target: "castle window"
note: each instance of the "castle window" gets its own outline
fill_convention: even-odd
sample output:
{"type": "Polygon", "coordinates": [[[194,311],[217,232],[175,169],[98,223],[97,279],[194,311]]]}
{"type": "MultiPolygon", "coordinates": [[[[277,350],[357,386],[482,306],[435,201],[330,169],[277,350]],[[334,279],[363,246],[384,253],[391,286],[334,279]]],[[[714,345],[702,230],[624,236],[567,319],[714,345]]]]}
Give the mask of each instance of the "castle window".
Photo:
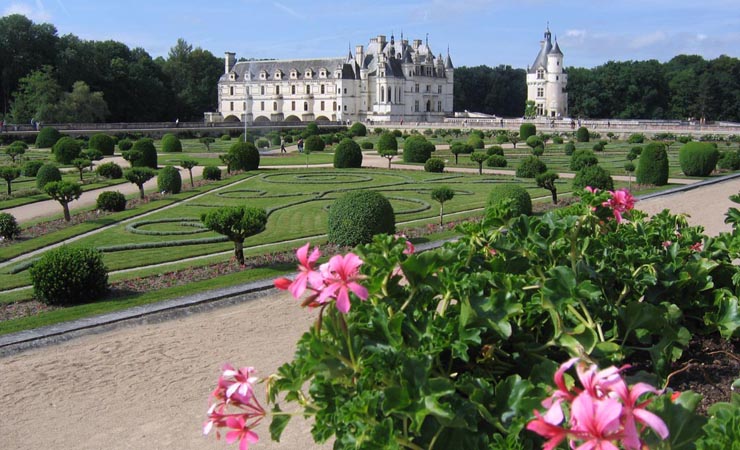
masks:
{"type": "Polygon", "coordinates": [[[230,111],[233,111],[234,109],[234,102],[230,102],[230,111]]]}
{"type": "Polygon", "coordinates": [[[232,95],[233,97],[234,93],[234,88],[233,86],[229,88],[230,90],[230,95],[232,95]]]}
{"type": "Polygon", "coordinates": [[[333,111],[336,111],[337,109],[337,102],[335,102],[337,101],[333,102],[333,111]]]}
{"type": "Polygon", "coordinates": [[[312,78],[312,73],[311,69],[308,69],[305,73],[305,77],[308,78],[312,78]]]}
{"type": "Polygon", "coordinates": [[[419,85],[420,84],[416,83],[414,88],[414,92],[417,93],[419,93],[419,85]]]}
{"type": "Polygon", "coordinates": [[[295,110],[295,101],[292,101],[291,104],[291,108],[294,112],[295,110]]]}
{"type": "Polygon", "coordinates": [[[426,110],[424,111],[429,112],[431,111],[431,102],[429,99],[426,103],[426,110]]]}
{"type": "Polygon", "coordinates": [[[306,85],[306,94],[310,94],[310,85],[306,85]]]}
{"type": "Polygon", "coordinates": [[[320,85],[320,92],[321,94],[325,94],[325,85],[321,84],[323,85],[320,85]]]}
{"type": "Polygon", "coordinates": [[[273,102],[273,110],[276,111],[277,111],[278,107],[277,109],[277,102],[273,102]]]}
{"type": "Polygon", "coordinates": [[[308,111],[308,102],[304,102],[304,111],[308,111]]]}
{"type": "Polygon", "coordinates": [[[347,105],[344,105],[344,110],[346,113],[347,109],[347,105]]]}
{"type": "Polygon", "coordinates": [[[295,85],[291,85],[291,94],[293,94],[293,96],[296,92],[296,87],[295,85]]]}
{"type": "Polygon", "coordinates": [[[556,81],[560,80],[559,79],[559,76],[556,76],[556,81]]]}
{"type": "Polygon", "coordinates": [[[261,103],[260,101],[261,106],[261,110],[264,111],[265,109],[265,103],[263,100],[261,103]]]}
{"type": "Polygon", "coordinates": [[[323,101],[320,102],[320,107],[321,111],[324,111],[325,107],[325,102],[323,101]]]}
{"type": "Polygon", "coordinates": [[[275,86],[275,94],[278,95],[280,94],[280,86],[275,86]]]}
{"type": "Polygon", "coordinates": [[[440,84],[438,87],[438,94],[442,94],[442,87],[440,84]]]}
{"type": "Polygon", "coordinates": [[[296,70],[292,70],[290,74],[290,78],[293,79],[297,79],[298,75],[296,70]]]}
{"type": "Polygon", "coordinates": [[[260,89],[260,91],[261,95],[265,95],[265,86],[261,86],[260,89]]]}
{"type": "Polygon", "coordinates": [[[426,87],[426,91],[427,93],[431,92],[431,85],[427,85],[426,87]]]}
{"type": "Polygon", "coordinates": [[[381,92],[381,97],[380,102],[383,103],[385,102],[385,89],[382,89],[381,92]]]}
{"type": "Polygon", "coordinates": [[[414,112],[419,112],[419,100],[415,100],[414,107],[414,112]]]}
{"type": "Polygon", "coordinates": [[[537,79],[544,79],[544,70],[541,68],[537,70],[537,79]]]}
{"type": "Polygon", "coordinates": [[[344,88],[344,92],[343,90],[344,94],[347,94],[347,88],[344,88]]]}
{"type": "Polygon", "coordinates": [[[439,101],[437,103],[437,109],[438,107],[437,111],[441,112],[442,110],[442,103],[443,102],[439,101]]]}
{"type": "Polygon", "coordinates": [[[267,73],[264,71],[263,70],[260,74],[260,79],[264,80],[267,79],[267,73]]]}
{"type": "Polygon", "coordinates": [[[543,97],[544,95],[544,88],[540,87],[538,87],[537,90],[537,97],[543,97]]]}

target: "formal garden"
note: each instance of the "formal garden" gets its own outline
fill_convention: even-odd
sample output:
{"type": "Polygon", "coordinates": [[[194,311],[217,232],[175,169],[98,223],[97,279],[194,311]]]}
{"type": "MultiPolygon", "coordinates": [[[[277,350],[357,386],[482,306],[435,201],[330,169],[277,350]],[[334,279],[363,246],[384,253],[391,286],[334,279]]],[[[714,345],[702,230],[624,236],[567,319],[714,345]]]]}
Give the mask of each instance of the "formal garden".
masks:
{"type": "MultiPolygon", "coordinates": [[[[535,448],[552,448],[565,441],[591,448],[687,448],[718,449],[739,436],[722,432],[739,423],[738,399],[709,397],[701,404],[692,384],[676,384],[687,363],[709,342],[714,352],[727,355],[723,383],[737,379],[738,312],[736,260],[740,249],[737,231],[710,239],[680,217],[664,213],[651,220],[633,208],[632,193],[646,193],[740,169],[736,136],[602,136],[582,130],[561,135],[545,134],[524,126],[518,131],[421,130],[409,133],[361,127],[322,133],[316,125],[304,130],[243,135],[195,136],[185,133],[152,139],[141,136],[76,139],[59,136],[51,146],[13,141],[3,147],[8,195],[0,199],[3,210],[52,198],[60,204],[58,215],[18,224],[7,214],[2,217],[4,239],[0,247],[0,333],[4,334],[265,278],[321,312],[315,327],[300,340],[296,358],[264,381],[268,391],[256,392],[253,368],[227,368],[218,383],[205,431],[226,429],[228,441],[255,442],[258,423],[270,416],[269,434],[276,440],[294,413],[315,417],[313,436],[319,443],[332,438],[340,448],[535,448]],[[96,205],[69,212],[66,205],[87,190],[126,183],[139,187],[129,197],[112,192],[99,196],[96,205]],[[413,245],[456,236],[456,240],[433,251],[414,253],[413,245]],[[363,160],[384,157],[389,167],[360,168],[363,160]],[[282,278],[295,270],[294,253],[298,247],[299,275],[295,280],[282,278]],[[144,182],[157,177],[156,191],[144,189],[144,182]],[[304,139],[305,152],[293,151],[296,140],[304,139]],[[50,250],[50,246],[73,238],[75,243],[50,250]],[[197,176],[176,169],[202,168],[197,176]],[[292,151],[280,153],[281,139],[292,151]]],[[[740,213],[731,210],[727,220],[736,225],[740,213]]]]}

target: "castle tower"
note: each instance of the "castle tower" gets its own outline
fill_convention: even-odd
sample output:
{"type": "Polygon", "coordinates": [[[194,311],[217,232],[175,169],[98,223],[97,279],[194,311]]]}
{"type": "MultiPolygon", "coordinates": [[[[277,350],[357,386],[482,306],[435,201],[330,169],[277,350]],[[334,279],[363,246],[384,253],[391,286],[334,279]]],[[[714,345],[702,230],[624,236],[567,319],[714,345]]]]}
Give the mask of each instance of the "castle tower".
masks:
{"type": "Polygon", "coordinates": [[[540,42],[541,46],[540,51],[531,67],[529,67],[527,75],[527,99],[534,102],[536,116],[555,118],[567,116],[567,76],[563,67],[563,54],[556,39],[553,45],[552,36],[548,26],[544,34],[544,40],[540,42]]]}

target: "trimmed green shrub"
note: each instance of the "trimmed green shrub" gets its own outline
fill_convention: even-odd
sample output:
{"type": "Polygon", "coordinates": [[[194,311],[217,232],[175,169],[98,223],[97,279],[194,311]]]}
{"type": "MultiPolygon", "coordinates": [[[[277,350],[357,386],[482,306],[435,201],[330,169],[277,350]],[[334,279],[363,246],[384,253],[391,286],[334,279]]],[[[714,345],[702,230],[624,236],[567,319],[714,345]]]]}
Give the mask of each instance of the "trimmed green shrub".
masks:
{"type": "Polygon", "coordinates": [[[472,135],[468,138],[466,143],[474,149],[484,149],[485,146],[482,138],[476,134],[470,134],[472,135]]]}
{"type": "Polygon", "coordinates": [[[531,136],[536,135],[536,128],[535,124],[529,123],[521,123],[519,133],[520,139],[525,141],[531,136]]]}
{"type": "Polygon", "coordinates": [[[373,142],[369,141],[362,141],[360,145],[362,150],[371,150],[375,147],[374,146],[373,142]]]}
{"type": "Polygon", "coordinates": [[[256,170],[259,168],[260,159],[260,155],[255,145],[250,142],[235,142],[229,149],[228,154],[231,170],[241,170],[245,171],[256,170]]]}
{"type": "Polygon", "coordinates": [[[36,298],[46,304],[53,305],[71,305],[94,301],[102,297],[106,292],[108,279],[107,270],[103,262],[101,253],[93,249],[63,246],[47,251],[30,269],[30,275],[36,298]]]}
{"type": "Polygon", "coordinates": [[[595,152],[603,152],[604,149],[604,145],[600,142],[593,145],[592,150],[595,152]]]}
{"type": "Polygon", "coordinates": [[[88,148],[93,149],[100,151],[104,155],[114,155],[115,145],[114,139],[110,136],[102,133],[98,133],[90,137],[88,148]]]}
{"type": "Polygon", "coordinates": [[[424,168],[426,172],[439,173],[444,172],[445,164],[443,160],[438,158],[429,158],[425,163],[424,168]]]}
{"type": "Polygon", "coordinates": [[[489,156],[497,155],[502,156],[504,156],[504,150],[501,146],[495,145],[493,146],[492,146],[486,150],[486,154],[489,156]]]}
{"type": "Polygon", "coordinates": [[[268,139],[264,138],[260,138],[256,140],[255,145],[258,149],[267,149],[270,145],[270,143],[268,139]]]}
{"type": "Polygon", "coordinates": [[[627,142],[631,144],[640,144],[644,142],[645,138],[645,136],[641,133],[634,133],[629,136],[627,142]]]}
{"type": "Polygon", "coordinates": [[[532,156],[533,155],[538,157],[543,155],[544,153],[544,147],[540,146],[537,146],[531,149],[532,156]]]}
{"type": "Polygon", "coordinates": [[[221,179],[221,169],[216,166],[205,166],[203,170],[202,175],[203,179],[216,181],[221,179]]]}
{"type": "Polygon", "coordinates": [[[575,151],[571,157],[570,164],[570,169],[574,171],[578,171],[585,167],[598,164],[598,159],[593,151],[586,149],[580,149],[575,151]]]}
{"type": "Polygon", "coordinates": [[[571,156],[575,152],[576,146],[574,142],[570,141],[564,145],[564,152],[566,156],[571,156]]]}
{"type": "Polygon", "coordinates": [[[638,161],[636,175],[636,181],[640,184],[660,186],[667,184],[669,171],[668,155],[664,144],[653,142],[644,147],[638,161]]]}
{"type": "Polygon", "coordinates": [[[36,177],[37,173],[44,163],[41,161],[36,160],[32,160],[26,162],[23,167],[23,175],[27,177],[36,177]]]}
{"type": "Polygon", "coordinates": [[[588,186],[602,190],[613,190],[614,188],[613,180],[608,171],[597,164],[595,165],[586,166],[577,172],[574,178],[573,183],[574,189],[582,189],[588,186]]]}
{"type": "Polygon", "coordinates": [[[302,134],[304,138],[307,138],[308,136],[319,135],[320,131],[318,125],[314,122],[310,122],[312,123],[307,124],[306,128],[302,134]]]}
{"type": "Polygon", "coordinates": [[[182,152],[182,144],[175,134],[168,133],[163,136],[161,140],[161,148],[163,152],[171,153],[172,152],[182,152]]]}
{"type": "Polygon", "coordinates": [[[136,157],[130,160],[132,167],[148,167],[153,169],[157,169],[157,153],[152,139],[148,138],[142,138],[135,142],[131,150],[136,157]]]}
{"type": "Polygon", "coordinates": [[[313,152],[322,151],[325,149],[326,145],[325,141],[319,135],[313,135],[306,138],[304,142],[304,149],[309,152],[313,152]]]}
{"type": "Polygon", "coordinates": [[[520,178],[535,178],[538,174],[543,173],[547,171],[547,167],[545,163],[536,156],[531,155],[524,158],[520,161],[519,165],[516,170],[516,176],[520,178]]]}
{"type": "Polygon", "coordinates": [[[487,204],[487,208],[497,207],[506,201],[510,201],[508,206],[509,212],[509,217],[514,217],[523,214],[528,215],[532,215],[532,206],[531,197],[525,188],[517,185],[505,183],[501,183],[493,186],[489,194],[487,204]]]}
{"type": "Polygon", "coordinates": [[[397,129],[392,131],[393,136],[397,138],[401,138],[403,135],[403,133],[401,132],[402,131],[397,129]]]}
{"type": "Polygon", "coordinates": [[[576,138],[577,142],[589,142],[590,138],[590,134],[588,129],[585,127],[581,127],[577,129],[576,134],[576,138]]]}
{"type": "Polygon", "coordinates": [[[0,214],[0,237],[6,240],[11,240],[20,234],[21,230],[14,216],[8,213],[2,212],[0,214]]]}
{"type": "Polygon", "coordinates": [[[422,136],[418,135],[414,135],[405,139],[403,145],[403,161],[409,163],[425,163],[431,156],[435,149],[434,145],[422,136]]]}
{"type": "Polygon", "coordinates": [[[179,170],[172,166],[167,166],[159,170],[157,179],[158,191],[163,193],[176,194],[180,192],[182,187],[182,179],[179,170]]]}
{"type": "Polygon", "coordinates": [[[124,138],[118,142],[118,147],[121,152],[130,150],[133,146],[133,141],[129,140],[131,139],[124,138]]]}
{"type": "Polygon", "coordinates": [[[692,141],[692,136],[678,136],[677,139],[680,143],[684,144],[692,141]]]}
{"type": "Polygon", "coordinates": [[[544,142],[542,138],[540,136],[532,135],[527,138],[525,142],[527,146],[528,146],[533,149],[537,147],[543,147],[544,149],[544,142]]]}
{"type": "Polygon", "coordinates": [[[559,145],[564,143],[564,141],[563,137],[558,135],[554,135],[553,137],[552,135],[552,142],[559,145]]]}
{"type": "Polygon", "coordinates": [[[105,211],[109,211],[116,212],[125,210],[126,204],[126,199],[124,195],[120,192],[116,191],[106,191],[99,194],[96,201],[97,209],[105,211]]]}
{"type": "Polygon", "coordinates": [[[111,179],[119,179],[123,177],[123,170],[118,164],[111,162],[100,164],[96,169],[96,171],[99,176],[105,177],[111,179]]]}
{"type": "Polygon", "coordinates": [[[61,133],[53,127],[43,127],[39,132],[36,138],[35,144],[37,148],[52,148],[61,137],[61,133]]]}
{"type": "Polygon", "coordinates": [[[681,169],[686,176],[693,176],[704,177],[709,176],[716,167],[720,154],[719,150],[709,143],[697,142],[691,142],[683,145],[679,150],[679,160],[681,169]]]}
{"type": "Polygon", "coordinates": [[[225,134],[220,137],[221,142],[222,141],[229,141],[231,140],[231,136],[229,134],[225,134]]]}
{"type": "Polygon", "coordinates": [[[38,189],[43,189],[46,184],[50,182],[57,181],[61,181],[62,177],[60,172],[58,168],[54,163],[48,163],[43,165],[38,169],[36,177],[36,185],[38,189]]]}
{"type": "Polygon", "coordinates": [[[80,143],[76,140],[69,137],[62,137],[53,145],[52,151],[57,162],[61,164],[71,164],[72,161],[80,156],[81,148],[80,143]]]}
{"type": "Polygon", "coordinates": [[[362,137],[366,136],[367,132],[366,126],[360,122],[354,122],[349,129],[349,133],[353,136],[362,137]]]}
{"type": "Polygon", "coordinates": [[[349,138],[344,138],[337,146],[334,151],[334,159],[333,163],[335,168],[360,168],[362,165],[363,157],[362,152],[358,144],[353,140],[349,138]]]}
{"type": "Polygon", "coordinates": [[[486,161],[487,166],[489,167],[500,168],[507,167],[507,161],[505,157],[501,155],[495,154],[490,156],[489,156],[487,160],[486,161]]]}
{"type": "Polygon", "coordinates": [[[328,215],[328,242],[343,246],[354,246],[372,241],[374,235],[383,233],[390,234],[395,233],[395,217],[393,209],[389,201],[381,193],[374,191],[352,191],[341,196],[331,205],[328,215]]]}
{"type": "Polygon", "coordinates": [[[396,137],[391,133],[385,132],[380,135],[377,143],[377,147],[378,151],[393,150],[398,150],[398,145],[396,137]]]}
{"type": "Polygon", "coordinates": [[[727,152],[722,152],[718,161],[717,166],[719,169],[732,171],[740,169],[740,154],[736,151],[729,151],[727,152]]]}

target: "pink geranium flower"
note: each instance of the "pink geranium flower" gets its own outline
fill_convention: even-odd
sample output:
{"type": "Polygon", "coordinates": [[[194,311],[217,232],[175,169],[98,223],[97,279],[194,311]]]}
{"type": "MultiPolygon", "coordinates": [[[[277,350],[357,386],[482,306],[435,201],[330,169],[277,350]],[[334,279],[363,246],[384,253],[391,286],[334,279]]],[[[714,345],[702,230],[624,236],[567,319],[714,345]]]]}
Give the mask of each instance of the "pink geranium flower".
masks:
{"type": "Polygon", "coordinates": [[[571,413],[572,430],[574,434],[585,441],[576,449],[583,450],[620,450],[611,442],[619,437],[620,425],[620,417],[622,413],[622,405],[616,400],[607,397],[599,399],[592,397],[588,392],[584,391],[573,401],[571,413]]]}
{"type": "Polygon", "coordinates": [[[233,443],[239,440],[239,450],[248,450],[250,444],[259,442],[259,438],[257,434],[251,430],[251,428],[243,416],[234,416],[226,418],[225,425],[233,430],[228,432],[225,439],[227,443],[233,443]]]}
{"type": "Polygon", "coordinates": [[[317,303],[324,303],[332,298],[336,299],[336,306],[339,311],[346,314],[350,310],[349,294],[350,290],[362,300],[368,299],[368,290],[357,282],[363,278],[359,273],[359,267],[364,263],[358,256],[351,252],[344,256],[338,255],[333,256],[328,263],[321,266],[321,273],[324,280],[325,286],[317,299],[317,303]]]}
{"type": "Polygon", "coordinates": [[[543,450],[550,450],[555,448],[564,440],[568,437],[568,430],[560,426],[564,418],[562,410],[559,401],[542,417],[539,412],[534,411],[536,418],[528,423],[526,427],[527,429],[536,433],[549,440],[543,446],[543,450]]]}
{"type": "Polygon", "coordinates": [[[621,189],[616,191],[609,191],[611,198],[608,200],[602,203],[602,206],[611,208],[617,223],[621,223],[623,220],[622,214],[633,209],[635,203],[635,199],[627,189],[621,189]]]}
{"type": "Polygon", "coordinates": [[[250,398],[253,394],[253,389],[252,385],[259,379],[253,375],[256,370],[252,367],[244,367],[237,370],[227,363],[224,367],[224,371],[222,376],[226,381],[231,383],[226,390],[226,397],[231,398],[236,393],[243,397],[250,398]]]}
{"type": "Polygon", "coordinates": [[[308,286],[318,290],[322,286],[323,282],[321,275],[313,266],[319,258],[321,254],[317,246],[314,248],[310,255],[308,253],[310,244],[308,243],[298,249],[296,253],[299,263],[298,267],[299,273],[296,278],[292,281],[286,278],[280,278],[274,281],[276,288],[290,291],[294,298],[298,298],[302,296],[308,286]]]}
{"type": "Polygon", "coordinates": [[[656,415],[644,409],[651,401],[638,402],[639,398],[646,393],[658,394],[662,393],[646,383],[637,383],[630,388],[621,378],[613,387],[613,390],[621,400],[624,406],[624,435],[623,442],[626,448],[632,450],[640,450],[641,444],[638,431],[636,426],[636,422],[651,428],[658,435],[663,439],[667,438],[669,434],[666,424],[656,415]]]}

